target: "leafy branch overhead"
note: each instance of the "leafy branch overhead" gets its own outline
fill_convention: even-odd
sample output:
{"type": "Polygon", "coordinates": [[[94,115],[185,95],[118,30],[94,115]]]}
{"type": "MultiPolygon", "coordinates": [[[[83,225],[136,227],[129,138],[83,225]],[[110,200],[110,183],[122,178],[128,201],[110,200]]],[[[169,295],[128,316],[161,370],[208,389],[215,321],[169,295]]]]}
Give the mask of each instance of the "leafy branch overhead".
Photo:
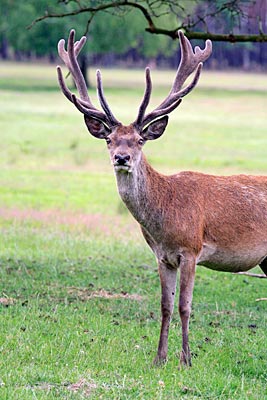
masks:
{"type": "Polygon", "coordinates": [[[78,15],[85,14],[87,19],[84,29],[86,34],[93,19],[100,13],[108,13],[122,16],[134,10],[142,15],[144,22],[144,30],[152,34],[158,34],[165,35],[173,39],[177,39],[177,30],[182,29],[189,39],[211,39],[212,41],[239,42],[267,42],[266,23],[267,6],[265,0],[175,0],[113,0],[109,1],[95,0],[59,0],[55,6],[47,6],[46,11],[32,22],[29,28],[37,23],[46,19],[55,18],[73,17],[78,15]]]}

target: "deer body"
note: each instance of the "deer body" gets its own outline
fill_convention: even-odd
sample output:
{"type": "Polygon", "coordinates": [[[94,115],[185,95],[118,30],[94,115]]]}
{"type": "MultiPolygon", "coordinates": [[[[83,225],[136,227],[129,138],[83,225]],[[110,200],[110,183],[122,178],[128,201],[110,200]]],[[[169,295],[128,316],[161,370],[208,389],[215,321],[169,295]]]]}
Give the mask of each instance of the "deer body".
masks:
{"type": "Polygon", "coordinates": [[[136,171],[130,175],[123,173],[116,173],[118,190],[122,199],[129,210],[140,225],[145,238],[158,260],[164,260],[171,268],[178,268],[180,260],[184,252],[189,252],[196,257],[196,263],[218,271],[236,272],[249,270],[262,262],[267,256],[267,177],[241,175],[221,177],[193,172],[182,172],[176,175],[166,176],[160,174],[151,167],[143,156],[136,171]]]}
{"type": "Polygon", "coordinates": [[[182,349],[180,358],[181,364],[191,365],[188,332],[196,265],[202,265],[214,270],[231,272],[246,271],[259,264],[267,276],[267,177],[241,175],[222,177],[194,172],[181,172],[175,175],[165,176],[154,170],[146,160],[142,150],[143,145],[149,140],[155,140],[163,134],[168,122],[168,114],[178,107],[181,101],[197,84],[202,66],[211,53],[211,42],[207,41],[203,51],[198,47],[192,49],[190,43],[179,30],[179,35],[181,46],[181,60],[169,96],[153,111],[146,114],[152,88],[149,68],[146,71],[146,89],[135,121],[130,126],[124,126],[114,117],[104,96],[100,72],[97,73],[97,90],[103,112],[94,107],[88,95],[86,85],[76,59],[86,39],[74,42],[75,31],[71,30],[66,51],[64,39],[58,43],[59,54],[73,76],[80,98],[70,92],[65,83],[59,66],[58,75],[59,83],[64,94],[84,115],[84,119],[89,132],[95,137],[106,140],[111,161],[115,172],[119,194],[129,210],[140,225],[145,239],[157,258],[162,293],[161,302],[162,319],[159,343],[155,363],[163,363],[167,357],[169,327],[174,305],[178,269],[180,271],[179,290],[179,310],[182,328],[182,349]],[[186,79],[192,72],[196,73],[190,85],[182,88],[186,79]]]}

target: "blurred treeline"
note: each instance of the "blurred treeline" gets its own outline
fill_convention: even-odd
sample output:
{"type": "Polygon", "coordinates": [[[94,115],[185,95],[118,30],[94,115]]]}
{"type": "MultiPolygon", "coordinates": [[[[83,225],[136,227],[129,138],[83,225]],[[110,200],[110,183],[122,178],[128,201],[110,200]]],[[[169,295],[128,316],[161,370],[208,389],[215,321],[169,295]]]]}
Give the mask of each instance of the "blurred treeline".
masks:
{"type": "MultiPolygon", "coordinates": [[[[87,37],[89,38],[86,48],[80,58],[82,64],[94,64],[110,66],[118,65],[139,67],[149,64],[165,67],[172,67],[177,65],[177,42],[164,35],[155,35],[145,32],[146,23],[140,13],[136,9],[118,13],[115,9],[111,11],[98,13],[89,26],[87,37]]],[[[75,27],[78,38],[85,33],[89,16],[85,13],[65,18],[51,18],[35,24],[31,29],[26,29],[37,17],[43,15],[48,5],[52,6],[54,11],[60,11],[63,5],[55,0],[26,0],[22,1],[14,0],[0,0],[0,59],[21,61],[30,60],[47,60],[54,62],[57,57],[57,43],[60,38],[66,38],[70,29],[75,27]]],[[[233,44],[222,42],[214,43],[213,58],[208,62],[209,67],[218,69],[235,68],[241,68],[249,70],[259,70],[267,68],[267,43],[237,43],[233,44]]],[[[250,18],[243,22],[241,17],[239,23],[235,28],[239,33],[258,33],[259,29],[258,22],[260,14],[261,28],[266,32],[267,11],[266,7],[259,9],[257,1],[251,1],[250,18]]],[[[228,32],[232,29],[230,14],[224,13],[207,21],[213,32],[228,32]]],[[[162,15],[157,24],[164,27],[175,27],[178,23],[176,16],[170,13],[162,15]]],[[[200,7],[205,7],[204,0],[194,8],[192,2],[188,2],[189,13],[198,13],[200,7]]],[[[65,2],[64,7],[71,7],[71,1],[68,6],[65,2]]],[[[204,29],[203,25],[197,28],[204,29]]]]}

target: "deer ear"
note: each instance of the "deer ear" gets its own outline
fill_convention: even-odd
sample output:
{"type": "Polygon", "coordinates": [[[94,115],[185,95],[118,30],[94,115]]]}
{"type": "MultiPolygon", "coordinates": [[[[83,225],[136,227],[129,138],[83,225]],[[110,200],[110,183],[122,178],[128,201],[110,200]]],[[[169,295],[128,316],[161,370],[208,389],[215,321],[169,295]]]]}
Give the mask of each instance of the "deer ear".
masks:
{"type": "Polygon", "coordinates": [[[168,116],[164,116],[154,121],[147,126],[141,133],[142,138],[146,140],[154,140],[158,138],[163,134],[168,123],[168,116]]]}
{"type": "Polygon", "coordinates": [[[101,139],[105,139],[111,132],[110,128],[105,125],[102,121],[95,118],[90,117],[86,115],[84,115],[84,117],[85,123],[90,133],[95,137],[101,139]]]}

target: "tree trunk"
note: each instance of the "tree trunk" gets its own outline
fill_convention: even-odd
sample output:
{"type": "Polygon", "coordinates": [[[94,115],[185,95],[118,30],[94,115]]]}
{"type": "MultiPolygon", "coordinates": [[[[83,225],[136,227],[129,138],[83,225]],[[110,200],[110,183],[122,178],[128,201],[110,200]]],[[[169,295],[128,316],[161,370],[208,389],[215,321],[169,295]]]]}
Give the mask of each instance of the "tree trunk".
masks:
{"type": "Polygon", "coordinates": [[[245,47],[244,49],[243,47],[243,67],[245,70],[249,70],[250,68],[251,63],[250,62],[250,53],[249,49],[245,47]]]}
{"type": "Polygon", "coordinates": [[[3,35],[0,41],[0,54],[2,59],[8,59],[8,42],[5,36],[3,35]]]}
{"type": "Polygon", "coordinates": [[[87,71],[88,63],[88,58],[86,54],[81,54],[79,60],[80,60],[79,64],[80,64],[81,71],[84,77],[86,84],[87,88],[90,88],[91,85],[90,84],[87,71]]]}

